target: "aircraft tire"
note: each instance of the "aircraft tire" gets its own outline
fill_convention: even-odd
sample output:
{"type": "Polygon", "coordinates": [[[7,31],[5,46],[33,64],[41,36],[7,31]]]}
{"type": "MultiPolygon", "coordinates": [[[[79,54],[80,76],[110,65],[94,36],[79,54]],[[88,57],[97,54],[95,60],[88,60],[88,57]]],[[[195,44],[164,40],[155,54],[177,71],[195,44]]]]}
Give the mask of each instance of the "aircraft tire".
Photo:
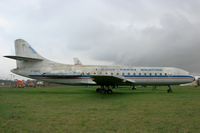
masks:
{"type": "Polygon", "coordinates": [[[96,90],[97,93],[100,93],[101,91],[100,87],[99,89],[98,87],[96,90]]]}
{"type": "Polygon", "coordinates": [[[172,93],[173,91],[170,89],[167,90],[168,93],[172,93]]]}
{"type": "Polygon", "coordinates": [[[105,89],[101,89],[100,88],[99,93],[104,94],[106,94],[106,90],[105,89]]]}
{"type": "Polygon", "coordinates": [[[107,92],[108,94],[112,94],[112,90],[110,89],[108,89],[107,92]]]}
{"type": "Polygon", "coordinates": [[[103,94],[107,94],[107,90],[103,89],[103,94]]]}

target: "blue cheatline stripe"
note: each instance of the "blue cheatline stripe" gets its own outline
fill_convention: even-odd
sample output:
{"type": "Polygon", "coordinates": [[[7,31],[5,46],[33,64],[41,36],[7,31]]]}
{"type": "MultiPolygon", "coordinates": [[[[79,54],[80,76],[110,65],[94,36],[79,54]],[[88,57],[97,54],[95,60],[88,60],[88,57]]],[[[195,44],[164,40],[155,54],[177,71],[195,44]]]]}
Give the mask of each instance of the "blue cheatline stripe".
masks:
{"type": "MultiPolygon", "coordinates": [[[[156,75],[150,75],[152,76],[148,75],[144,76],[146,75],[123,75],[125,76],[119,75],[113,75],[114,77],[116,76],[120,76],[126,78],[161,78],[161,79],[165,78],[169,79],[167,78],[194,78],[193,76],[187,75],[174,75],[168,76],[162,75],[164,76],[159,75],[155,76],[156,75]]],[[[72,77],[70,78],[85,78],[83,79],[91,78],[94,76],[92,75],[78,75],[80,76],[74,75],[31,75],[29,76],[38,77],[48,77],[46,78],[50,77],[54,78],[52,77],[57,77],[57,78],[61,77],[65,78],[64,77],[68,78],[72,77]]],[[[110,75],[93,75],[96,76],[112,76],[110,75]]]]}
{"type": "Polygon", "coordinates": [[[151,75],[153,76],[145,75],[147,76],[143,75],[129,75],[127,76],[123,76],[126,77],[156,77],[161,78],[159,77],[170,78],[194,78],[192,76],[188,75],[178,75],[166,76],[162,75],[164,76],[156,75],[158,76],[151,75]]]}
{"type": "MultiPolygon", "coordinates": [[[[145,75],[147,76],[143,75],[127,75],[121,76],[123,75],[95,75],[93,76],[112,76],[116,77],[114,76],[128,77],[170,77],[174,78],[172,77],[179,78],[193,78],[193,76],[187,75],[180,75],[166,76],[162,76],[156,75],[158,76],[151,75],[153,76],[145,75]]],[[[81,75],[80,77],[92,77],[93,75],[81,75]]]]}
{"type": "MultiPolygon", "coordinates": [[[[142,76],[136,75],[138,76],[134,75],[136,76],[130,75],[128,76],[124,76],[124,78],[135,79],[133,78],[138,79],[193,79],[194,77],[187,75],[181,75],[167,76],[142,76]]],[[[91,78],[93,77],[91,76],[84,76],[84,75],[78,78],[86,79],[91,78]]],[[[108,76],[110,76],[109,74],[108,76]]]]}

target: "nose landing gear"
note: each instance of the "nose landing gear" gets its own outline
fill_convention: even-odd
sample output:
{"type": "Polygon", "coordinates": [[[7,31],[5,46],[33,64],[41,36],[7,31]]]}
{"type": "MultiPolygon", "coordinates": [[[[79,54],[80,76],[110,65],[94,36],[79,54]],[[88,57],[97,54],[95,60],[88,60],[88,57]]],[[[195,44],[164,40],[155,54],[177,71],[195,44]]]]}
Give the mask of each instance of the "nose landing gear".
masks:
{"type": "Polygon", "coordinates": [[[168,89],[169,88],[167,91],[168,93],[172,93],[173,92],[172,89],[171,85],[168,85],[168,89]]]}

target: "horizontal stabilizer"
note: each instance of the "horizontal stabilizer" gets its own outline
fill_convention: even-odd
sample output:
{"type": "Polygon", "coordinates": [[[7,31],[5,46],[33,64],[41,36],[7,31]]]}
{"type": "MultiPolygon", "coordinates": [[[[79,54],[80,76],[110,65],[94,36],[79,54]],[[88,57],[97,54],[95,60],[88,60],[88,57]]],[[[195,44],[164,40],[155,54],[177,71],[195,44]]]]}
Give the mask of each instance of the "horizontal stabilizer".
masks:
{"type": "Polygon", "coordinates": [[[26,61],[33,62],[41,61],[44,59],[36,58],[25,57],[19,56],[4,56],[4,57],[16,60],[22,61],[26,61]]]}

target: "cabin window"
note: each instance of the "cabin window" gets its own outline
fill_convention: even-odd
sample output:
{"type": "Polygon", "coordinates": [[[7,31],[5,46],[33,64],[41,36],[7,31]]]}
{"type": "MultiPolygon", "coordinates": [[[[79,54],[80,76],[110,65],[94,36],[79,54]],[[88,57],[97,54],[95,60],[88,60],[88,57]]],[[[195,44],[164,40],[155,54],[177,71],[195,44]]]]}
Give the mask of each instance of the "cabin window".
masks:
{"type": "Polygon", "coordinates": [[[107,75],[109,73],[106,72],[105,74],[107,75]]]}
{"type": "Polygon", "coordinates": [[[133,73],[134,76],[137,74],[133,73]]]}
{"type": "Polygon", "coordinates": [[[124,76],[124,73],[121,74],[124,76]]]}
{"type": "Polygon", "coordinates": [[[149,76],[152,76],[152,73],[149,73],[149,76]]]}
{"type": "Polygon", "coordinates": [[[167,76],[167,73],[165,73],[165,76],[167,76]]]}
{"type": "Polygon", "coordinates": [[[155,73],[155,76],[157,76],[157,73],[155,73]]]}
{"type": "Polygon", "coordinates": [[[80,73],[83,75],[84,75],[84,72],[80,73]]]}
{"type": "Polygon", "coordinates": [[[94,76],[96,74],[94,71],[94,76]]]}
{"type": "Polygon", "coordinates": [[[90,75],[89,71],[87,74],[88,75],[90,75]]]}
{"type": "Polygon", "coordinates": [[[127,74],[130,75],[130,73],[127,74]]]}
{"type": "Polygon", "coordinates": [[[143,74],[146,76],[146,73],[143,74]]]}
{"type": "Polygon", "coordinates": [[[162,73],[160,73],[160,76],[162,76],[162,73]]]}
{"type": "Polygon", "coordinates": [[[116,74],[119,75],[119,73],[116,74]]]}
{"type": "Polygon", "coordinates": [[[141,76],[141,73],[139,73],[139,76],[141,76]]]}
{"type": "Polygon", "coordinates": [[[110,74],[113,75],[113,73],[110,74]]]}

